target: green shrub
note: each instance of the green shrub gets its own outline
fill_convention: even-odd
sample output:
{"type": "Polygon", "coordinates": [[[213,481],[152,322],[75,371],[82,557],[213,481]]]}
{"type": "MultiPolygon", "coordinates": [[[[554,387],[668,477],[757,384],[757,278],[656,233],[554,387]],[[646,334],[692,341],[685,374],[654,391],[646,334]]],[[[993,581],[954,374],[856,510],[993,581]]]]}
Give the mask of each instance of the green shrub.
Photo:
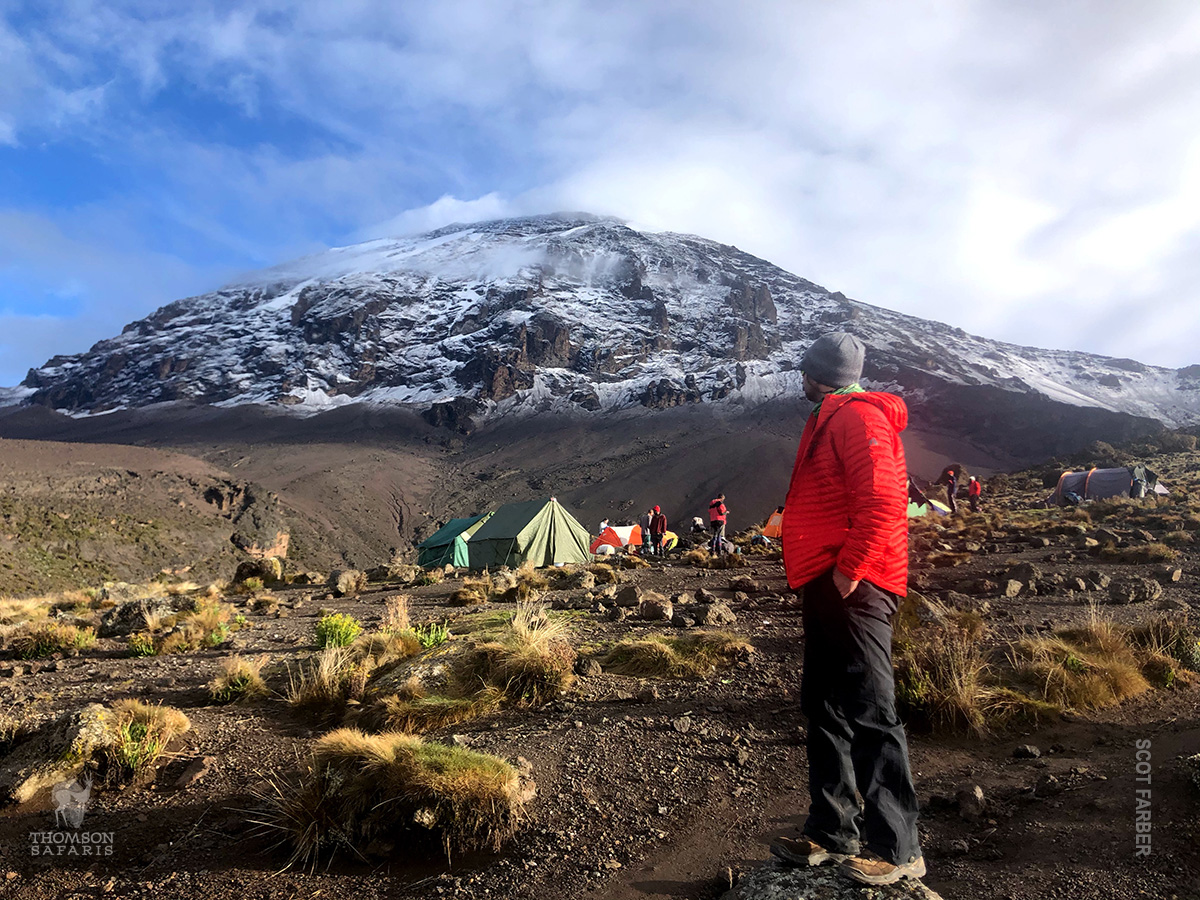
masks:
{"type": "Polygon", "coordinates": [[[429,623],[416,626],[412,629],[423,649],[429,649],[439,646],[449,639],[450,635],[449,628],[443,623],[429,623]]]}
{"type": "Polygon", "coordinates": [[[351,616],[341,613],[335,613],[321,618],[315,626],[316,639],[319,647],[323,649],[329,647],[345,647],[352,643],[362,631],[362,626],[360,622],[351,616]]]}
{"type": "Polygon", "coordinates": [[[52,622],[45,622],[30,627],[14,639],[14,649],[18,657],[24,659],[46,658],[56,653],[73,655],[93,645],[96,638],[95,630],[90,627],[80,628],[74,625],[52,622]]]}
{"type": "Polygon", "coordinates": [[[157,652],[153,638],[150,634],[142,632],[131,634],[128,639],[128,652],[131,657],[140,657],[153,656],[157,652]]]}

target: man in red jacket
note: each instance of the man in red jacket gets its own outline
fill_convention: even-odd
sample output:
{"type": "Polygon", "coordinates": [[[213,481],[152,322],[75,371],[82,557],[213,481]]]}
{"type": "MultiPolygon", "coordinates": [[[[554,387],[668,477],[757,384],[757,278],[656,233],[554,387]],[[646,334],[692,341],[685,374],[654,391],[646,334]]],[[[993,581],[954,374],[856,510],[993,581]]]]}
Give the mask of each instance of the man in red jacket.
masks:
{"type": "Polygon", "coordinates": [[[897,395],[864,392],[859,385],[865,346],[849,333],[829,333],[813,342],[801,361],[806,397],[816,404],[804,427],[786,501],[781,540],[789,586],[802,591],[805,651],[800,705],[808,720],[807,747],[811,804],[801,839],[779,838],[771,844],[772,853],[789,863],[808,866],[837,861],[845,873],[864,884],[890,884],[904,877],[920,878],[926,871],[916,829],[918,806],[909,765],[905,733],[897,715],[891,653],[891,618],[907,585],[907,470],[899,434],[907,424],[906,406],[897,395]],[[860,813],[855,791],[861,794],[864,806],[860,813]]]}

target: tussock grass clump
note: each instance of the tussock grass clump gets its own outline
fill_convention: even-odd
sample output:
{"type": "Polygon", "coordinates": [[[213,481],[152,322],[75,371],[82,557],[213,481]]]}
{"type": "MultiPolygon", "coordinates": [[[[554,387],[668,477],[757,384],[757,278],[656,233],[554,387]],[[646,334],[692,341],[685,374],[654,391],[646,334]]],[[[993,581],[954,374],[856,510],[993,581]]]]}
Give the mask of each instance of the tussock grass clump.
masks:
{"type": "Polygon", "coordinates": [[[587,566],[587,570],[594,576],[596,584],[607,584],[618,583],[620,580],[620,576],[616,569],[611,565],[607,563],[594,563],[587,566]]]}
{"type": "Polygon", "coordinates": [[[1110,706],[1148,690],[1150,685],[1141,671],[1141,664],[1129,639],[1111,622],[1095,619],[1085,627],[1025,639],[1016,643],[1011,649],[1011,660],[1017,684],[1028,688],[1031,695],[1064,708],[1087,710],[1110,706]]]}
{"type": "Polygon", "coordinates": [[[500,690],[508,702],[539,704],[558,696],[569,688],[574,679],[573,668],[577,655],[566,636],[570,627],[563,619],[550,619],[544,608],[530,604],[521,604],[506,630],[497,639],[477,646],[466,656],[456,672],[456,678],[467,689],[483,690],[494,688],[500,690]]]}
{"type": "Polygon", "coordinates": [[[623,640],[610,648],[600,661],[604,669],[617,674],[646,677],[704,677],[719,669],[728,667],[749,655],[754,649],[745,639],[726,631],[698,631],[683,635],[653,635],[623,640]]]}
{"type": "Polygon", "coordinates": [[[189,730],[190,722],[184,713],[173,707],[149,704],[132,699],[119,701],[112,705],[110,724],[113,740],[104,750],[110,780],[123,781],[140,780],[149,774],[172,740],[189,730]]]}
{"type": "Polygon", "coordinates": [[[7,626],[16,625],[46,618],[52,606],[59,598],[55,596],[42,596],[38,597],[20,599],[10,598],[0,598],[0,626],[7,626]]]}
{"type": "Polygon", "coordinates": [[[0,710],[0,757],[5,756],[28,733],[27,723],[21,718],[6,710],[0,710]]]}
{"type": "Polygon", "coordinates": [[[460,607],[483,604],[487,602],[488,598],[487,588],[479,582],[468,579],[456,590],[451,594],[448,601],[450,605],[460,607]]]}
{"type": "Polygon", "coordinates": [[[56,622],[42,622],[24,627],[13,639],[13,648],[17,656],[22,659],[36,659],[45,658],[57,653],[68,655],[75,655],[93,645],[96,638],[95,630],[89,626],[81,628],[74,625],[56,622]]]}
{"type": "Polygon", "coordinates": [[[1189,531],[1176,530],[1166,533],[1163,537],[1163,543],[1171,547],[1176,548],[1189,546],[1195,543],[1196,539],[1194,534],[1189,531]]]}
{"type": "Polygon", "coordinates": [[[323,649],[329,647],[345,647],[351,644],[362,631],[362,625],[358,620],[348,614],[340,613],[336,613],[324,616],[315,624],[315,634],[318,647],[323,649]]]}
{"type": "Polygon", "coordinates": [[[384,665],[419,654],[424,649],[415,631],[410,628],[396,631],[386,630],[360,635],[351,646],[352,651],[358,659],[371,659],[375,667],[384,665]]]}
{"type": "Polygon", "coordinates": [[[900,642],[895,651],[897,703],[904,718],[917,720],[929,728],[953,730],[960,729],[983,733],[987,731],[987,713],[992,694],[984,679],[989,668],[976,639],[966,631],[953,627],[928,629],[918,639],[900,642]]]}
{"type": "Polygon", "coordinates": [[[359,658],[348,648],[332,646],[326,648],[294,672],[289,669],[289,684],[285,695],[288,705],[298,711],[323,719],[335,718],[341,715],[349,699],[362,700],[370,673],[368,661],[359,658]]]}
{"type": "Polygon", "coordinates": [[[1140,564],[1159,562],[1169,562],[1176,559],[1179,552],[1163,543],[1150,543],[1145,545],[1130,547],[1115,547],[1109,543],[1100,549],[1100,556],[1109,561],[1121,563],[1140,564]]]}
{"type": "Polygon", "coordinates": [[[191,611],[174,616],[160,617],[152,610],[145,610],[143,615],[151,632],[166,628],[170,629],[160,636],[156,636],[156,651],[159,655],[216,647],[228,640],[231,632],[241,626],[234,623],[234,610],[230,605],[210,597],[198,599],[191,611]]]}
{"type": "Polygon", "coordinates": [[[430,586],[442,583],[445,578],[445,571],[437,567],[437,569],[421,570],[411,582],[412,586],[417,587],[430,586]]]}
{"type": "Polygon", "coordinates": [[[233,656],[222,661],[220,671],[210,682],[208,686],[209,693],[214,701],[222,703],[251,700],[268,695],[268,689],[261,673],[268,660],[268,656],[262,656],[255,659],[248,659],[238,656],[233,656]]]}
{"type": "Polygon", "coordinates": [[[522,816],[524,800],[517,770],[499,758],[453,746],[425,742],[414,735],[392,732],[372,736],[345,727],[322,737],[314,747],[311,765],[297,790],[281,790],[263,824],[280,831],[292,848],[290,863],[315,866],[321,854],[347,851],[357,856],[390,854],[397,846],[424,848],[449,855],[476,850],[498,850],[515,832],[522,816]]]}
{"type": "Polygon", "coordinates": [[[932,567],[937,568],[945,568],[956,567],[970,561],[973,557],[973,554],[964,552],[936,552],[930,554],[925,558],[925,562],[932,567]]]}
{"type": "Polygon", "coordinates": [[[381,697],[364,710],[359,721],[363,727],[373,731],[395,730],[413,733],[429,731],[477,718],[498,708],[504,696],[498,690],[488,689],[469,696],[455,697],[440,695],[427,696],[418,684],[414,690],[411,686],[399,693],[381,697]]]}
{"type": "Polygon", "coordinates": [[[634,554],[626,554],[620,558],[619,563],[622,569],[630,570],[650,567],[650,563],[640,555],[634,554]]]}

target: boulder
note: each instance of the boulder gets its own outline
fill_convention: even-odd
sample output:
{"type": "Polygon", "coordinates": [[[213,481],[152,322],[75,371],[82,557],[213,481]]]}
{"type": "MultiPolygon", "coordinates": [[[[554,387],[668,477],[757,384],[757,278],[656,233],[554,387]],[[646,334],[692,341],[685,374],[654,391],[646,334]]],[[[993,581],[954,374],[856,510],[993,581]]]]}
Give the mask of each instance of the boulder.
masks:
{"type": "Polygon", "coordinates": [[[1141,576],[1127,576],[1111,583],[1109,587],[1109,602],[1123,604],[1158,600],[1162,595],[1163,589],[1160,583],[1152,579],[1141,576]]]}
{"type": "Polygon", "coordinates": [[[693,617],[697,625],[708,626],[720,626],[736,624],[737,617],[726,603],[718,601],[713,603],[699,604],[688,612],[693,617]]]}
{"type": "Polygon", "coordinates": [[[1163,564],[1155,567],[1153,571],[1153,577],[1162,584],[1176,583],[1180,581],[1182,576],[1182,570],[1174,566],[1163,564]]]}
{"type": "Polygon", "coordinates": [[[238,565],[233,580],[235,584],[241,584],[251,578],[257,578],[267,586],[276,585],[283,581],[283,565],[281,559],[273,557],[252,558],[243,561],[238,565]]]}
{"type": "Polygon", "coordinates": [[[987,806],[983,790],[978,784],[962,786],[956,793],[955,800],[960,817],[968,821],[977,821],[983,817],[987,806]]]}
{"type": "Polygon", "coordinates": [[[344,570],[334,570],[330,575],[327,583],[336,596],[353,596],[365,588],[367,584],[367,577],[364,572],[354,569],[346,569],[344,570]]]}
{"type": "Polygon", "coordinates": [[[762,586],[752,578],[748,576],[743,575],[735,577],[731,580],[728,589],[732,591],[741,591],[750,594],[758,593],[762,591],[762,586]]]}
{"type": "Polygon", "coordinates": [[[942,900],[941,896],[918,881],[903,879],[896,884],[866,888],[839,872],[837,866],[805,867],[786,866],[776,861],[771,861],[743,876],[735,886],[721,896],[720,900],[861,900],[868,896],[876,900],[942,900]]]}
{"type": "Polygon", "coordinates": [[[1013,566],[1006,571],[1002,580],[1015,580],[1027,583],[1038,581],[1043,577],[1043,573],[1041,569],[1032,563],[1026,562],[1013,566]]]}
{"type": "Polygon", "coordinates": [[[624,586],[615,592],[614,599],[616,606],[628,609],[640,607],[642,599],[642,592],[634,585],[630,584],[624,586]]]}
{"type": "Polygon", "coordinates": [[[21,743],[0,761],[0,805],[6,802],[25,803],[42,789],[77,776],[95,753],[112,742],[108,710],[100,704],[93,703],[74,711],[63,714],[21,743]]]}
{"type": "Polygon", "coordinates": [[[1112,581],[1112,577],[1098,570],[1091,570],[1084,574],[1085,579],[1093,588],[1102,590],[1108,588],[1112,581]]]}
{"type": "Polygon", "coordinates": [[[720,598],[710,591],[704,588],[700,588],[695,593],[695,598],[698,602],[705,603],[710,603],[717,602],[720,598]]]}
{"type": "Polygon", "coordinates": [[[97,633],[101,637],[125,637],[131,634],[145,629],[147,616],[169,616],[178,611],[173,603],[166,598],[155,598],[144,600],[122,602],[103,613],[97,633]]]}
{"type": "Polygon", "coordinates": [[[1026,589],[1026,585],[1021,581],[1013,579],[1009,579],[1004,586],[1004,597],[1010,599],[1016,598],[1026,589]]]}
{"type": "Polygon", "coordinates": [[[639,617],[652,621],[669,621],[673,614],[673,607],[671,602],[662,595],[647,591],[642,597],[639,609],[639,617]]]}

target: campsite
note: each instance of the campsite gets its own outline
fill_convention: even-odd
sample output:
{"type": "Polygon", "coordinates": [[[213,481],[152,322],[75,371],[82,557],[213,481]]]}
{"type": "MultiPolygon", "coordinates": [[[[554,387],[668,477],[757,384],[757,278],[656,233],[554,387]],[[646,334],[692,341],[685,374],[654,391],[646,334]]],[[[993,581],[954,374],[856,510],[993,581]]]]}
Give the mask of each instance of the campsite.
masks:
{"type": "MultiPolygon", "coordinates": [[[[64,708],[134,700],[183,712],[188,727],[132,779],[108,772],[87,812],[88,829],[113,836],[112,854],[80,867],[54,858],[7,857],[3,877],[13,896],[346,897],[715,898],[763,864],[768,839],[798,826],[806,803],[799,670],[803,641],[798,597],[786,588],[776,548],[751,543],[758,527],[739,533],[737,556],[716,561],[697,549],[648,560],[628,551],[632,528],[616,525],[621,552],[593,558],[592,536],[567,507],[546,496],[452,516],[423,543],[423,566],[393,560],[365,573],[335,572],[326,580],[265,567],[213,595],[175,579],[60,598],[56,622],[109,622],[90,646],[28,659],[16,653],[22,609],[6,605],[0,689],[8,710],[25,710],[29,723],[9,722],[10,761],[64,708]],[[342,844],[332,832],[310,847],[298,840],[312,748],[344,726],[369,734],[398,721],[426,743],[508,761],[519,815],[494,824],[493,842],[450,831],[451,852],[405,831],[342,844]],[[179,627],[165,624],[170,610],[189,608],[197,591],[207,597],[222,640],[172,652],[154,652],[179,627]],[[342,657],[319,643],[345,633],[352,666],[333,693],[313,694],[319,664],[342,657]],[[234,660],[250,661],[263,686],[242,699],[216,699],[234,660]],[[532,634],[543,637],[535,668],[509,654],[532,634]],[[128,652],[141,633],[151,642],[148,656],[128,652]],[[138,616],[147,608],[162,618],[155,630],[138,616]],[[466,664],[476,683],[455,681],[466,664]]],[[[1198,574],[1196,452],[1161,451],[1146,461],[1172,492],[1048,507],[1044,498],[1069,464],[988,478],[984,512],[910,519],[911,596],[898,626],[898,683],[905,695],[931,888],[944,897],[1197,897],[1195,856],[1200,694],[1192,611],[1198,574]],[[1129,816],[1135,740],[1153,745],[1154,854],[1135,858],[1129,816]],[[969,681],[939,682],[937,649],[950,647],[978,666],[969,681]],[[1054,673],[1056,692],[1039,688],[1033,672],[1054,673]]],[[[0,814],[0,844],[20,847],[53,807],[36,800],[0,814]]]]}

